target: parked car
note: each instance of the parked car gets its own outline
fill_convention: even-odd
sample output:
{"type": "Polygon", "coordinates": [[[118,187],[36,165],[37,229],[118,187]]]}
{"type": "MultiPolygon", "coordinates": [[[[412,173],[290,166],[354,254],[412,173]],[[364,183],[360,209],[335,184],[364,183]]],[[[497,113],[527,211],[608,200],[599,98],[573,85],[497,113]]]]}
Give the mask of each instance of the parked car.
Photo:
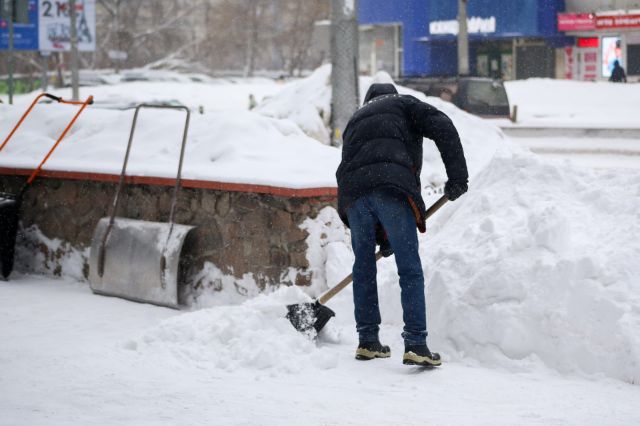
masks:
{"type": "Polygon", "coordinates": [[[453,103],[460,108],[472,114],[484,117],[497,118],[510,116],[510,107],[506,91],[501,80],[479,77],[445,77],[439,78],[421,77],[419,78],[407,78],[399,81],[399,84],[421,92],[428,96],[434,96],[453,103]]]}

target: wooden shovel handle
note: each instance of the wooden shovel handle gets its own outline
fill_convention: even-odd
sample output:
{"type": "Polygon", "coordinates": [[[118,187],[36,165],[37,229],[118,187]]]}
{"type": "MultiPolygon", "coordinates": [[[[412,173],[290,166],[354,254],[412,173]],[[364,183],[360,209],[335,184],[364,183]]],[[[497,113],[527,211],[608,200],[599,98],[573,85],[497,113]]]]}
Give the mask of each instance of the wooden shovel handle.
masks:
{"type": "MultiPolygon", "coordinates": [[[[320,304],[324,304],[352,282],[353,274],[348,274],[340,283],[328,290],[319,297],[318,300],[320,304]]],[[[431,216],[447,202],[448,200],[446,196],[441,196],[432,206],[428,208],[425,215],[425,219],[427,219],[431,216]]],[[[383,257],[380,251],[376,253],[376,262],[383,257]]]]}
{"type": "MultiPolygon", "coordinates": [[[[351,273],[343,279],[340,283],[328,290],[319,297],[318,300],[320,304],[324,304],[352,282],[353,274],[351,273]]],[[[382,258],[382,254],[379,250],[375,256],[376,262],[382,258]]]]}

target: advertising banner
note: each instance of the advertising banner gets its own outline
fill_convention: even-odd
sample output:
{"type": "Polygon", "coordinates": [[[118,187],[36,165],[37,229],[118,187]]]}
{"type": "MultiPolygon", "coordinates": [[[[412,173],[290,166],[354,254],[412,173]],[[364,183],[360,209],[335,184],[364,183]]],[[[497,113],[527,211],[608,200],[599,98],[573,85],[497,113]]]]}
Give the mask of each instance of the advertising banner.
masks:
{"type": "MultiPolygon", "coordinates": [[[[39,49],[43,51],[70,51],[70,25],[69,6],[67,1],[63,0],[40,0],[38,15],[39,15],[39,49]]],[[[78,47],[79,51],[95,51],[95,0],[76,0],[78,47]]]]}
{"type": "Polygon", "coordinates": [[[623,65],[622,59],[621,38],[617,36],[609,36],[605,37],[602,37],[601,49],[602,67],[602,76],[607,78],[611,76],[615,62],[618,61],[620,65],[623,65]]]}

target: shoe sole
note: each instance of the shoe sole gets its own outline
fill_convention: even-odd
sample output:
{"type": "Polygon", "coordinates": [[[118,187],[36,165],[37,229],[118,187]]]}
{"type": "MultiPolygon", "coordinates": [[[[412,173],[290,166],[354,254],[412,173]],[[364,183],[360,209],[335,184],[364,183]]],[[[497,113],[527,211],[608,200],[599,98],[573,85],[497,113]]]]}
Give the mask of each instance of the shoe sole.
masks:
{"type": "Polygon", "coordinates": [[[404,353],[403,360],[403,365],[413,365],[429,367],[435,367],[443,365],[441,360],[435,360],[431,358],[424,356],[420,356],[412,352],[404,353]]]}
{"type": "Polygon", "coordinates": [[[364,361],[371,360],[378,358],[389,358],[392,354],[389,352],[372,351],[362,348],[358,348],[356,351],[356,359],[364,361]]]}

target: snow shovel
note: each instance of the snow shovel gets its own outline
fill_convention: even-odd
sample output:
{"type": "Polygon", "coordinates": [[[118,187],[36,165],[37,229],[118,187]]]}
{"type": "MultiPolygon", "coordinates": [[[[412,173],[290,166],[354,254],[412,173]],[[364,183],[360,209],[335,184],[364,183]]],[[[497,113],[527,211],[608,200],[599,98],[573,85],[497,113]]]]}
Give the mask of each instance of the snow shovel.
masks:
{"type": "Polygon", "coordinates": [[[184,106],[141,104],[136,107],[118,186],[112,205],[110,217],[101,218],[95,230],[92,239],[89,263],[90,268],[89,279],[92,291],[97,294],[118,297],[142,303],[147,303],[179,309],[178,296],[178,273],[180,256],[185,239],[194,226],[173,223],[177,199],[181,184],[181,175],[190,117],[190,110],[184,106]],[[125,180],[126,170],[139,112],[143,108],[185,110],[186,116],[176,179],[172,197],[168,223],[143,221],[116,217],[125,180]]]}
{"type": "MultiPolygon", "coordinates": [[[[308,303],[293,304],[287,306],[288,312],[286,316],[290,321],[296,330],[309,335],[314,329],[316,335],[320,332],[331,318],[335,316],[335,312],[325,305],[328,301],[352,282],[353,276],[351,273],[338,284],[324,293],[314,302],[308,303]]],[[[449,200],[445,196],[441,196],[426,212],[426,219],[431,216],[449,200]]],[[[380,251],[376,253],[376,262],[383,257],[380,251]]]]}
{"type": "Polygon", "coordinates": [[[4,279],[8,279],[13,269],[15,245],[18,227],[20,209],[23,196],[25,192],[40,172],[43,166],[60,143],[81,113],[87,106],[93,103],[93,97],[89,96],[84,102],[76,101],[66,101],[59,97],[46,93],[39,94],[0,146],[0,152],[4,148],[20,126],[42,97],[46,97],[60,103],[75,105],[82,105],[36,169],[32,172],[27,181],[18,192],[17,194],[5,193],[0,193],[0,273],[4,279]]]}

